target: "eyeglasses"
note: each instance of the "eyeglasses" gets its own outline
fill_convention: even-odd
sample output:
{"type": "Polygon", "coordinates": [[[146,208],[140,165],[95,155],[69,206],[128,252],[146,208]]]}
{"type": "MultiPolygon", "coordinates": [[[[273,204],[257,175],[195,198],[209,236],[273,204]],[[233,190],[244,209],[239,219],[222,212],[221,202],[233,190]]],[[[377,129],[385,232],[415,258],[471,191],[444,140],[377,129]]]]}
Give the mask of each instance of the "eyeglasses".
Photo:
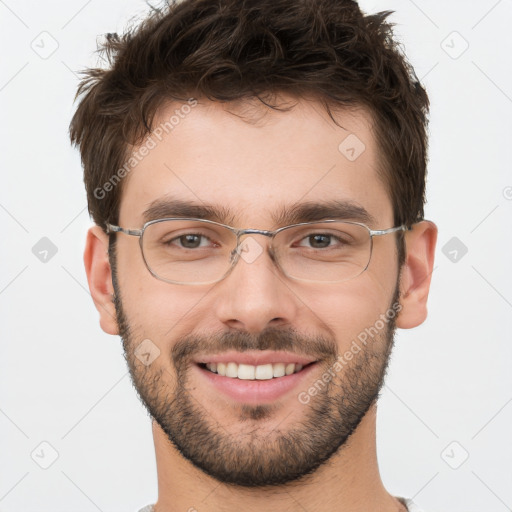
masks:
{"type": "Polygon", "coordinates": [[[190,218],[165,218],[148,222],[140,229],[126,229],[106,222],[107,233],[119,232],[138,237],[144,262],[150,273],[160,280],[174,284],[201,285],[215,283],[225,278],[241,258],[247,263],[252,263],[265,251],[253,236],[241,241],[241,236],[248,234],[270,236],[269,253],[271,258],[284,275],[295,280],[324,283],[337,283],[357,277],[369,267],[373,246],[373,237],[412,229],[403,225],[383,230],[372,230],[362,223],[331,220],[294,224],[272,231],[253,229],[239,229],[209,220],[190,218]]]}

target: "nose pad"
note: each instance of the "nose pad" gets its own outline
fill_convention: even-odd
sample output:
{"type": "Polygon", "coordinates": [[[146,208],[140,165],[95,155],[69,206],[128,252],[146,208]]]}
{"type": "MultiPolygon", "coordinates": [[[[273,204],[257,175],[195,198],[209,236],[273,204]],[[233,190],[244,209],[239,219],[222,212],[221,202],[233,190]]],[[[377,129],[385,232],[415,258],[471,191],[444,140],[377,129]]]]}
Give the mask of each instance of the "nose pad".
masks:
{"type": "Polygon", "coordinates": [[[278,267],[279,267],[276,255],[272,246],[271,245],[268,249],[269,255],[274,264],[278,267]]]}
{"type": "Polygon", "coordinates": [[[272,245],[271,241],[267,248],[266,244],[262,244],[258,239],[252,235],[250,235],[241,242],[238,247],[234,252],[236,251],[240,257],[242,257],[247,263],[251,263],[256,260],[259,256],[263,255],[267,250],[272,261],[276,263],[277,259],[275,255],[272,245]]]}
{"type": "Polygon", "coordinates": [[[237,247],[231,251],[229,260],[231,265],[235,264],[238,260],[239,256],[239,252],[237,247]]]}
{"type": "Polygon", "coordinates": [[[271,245],[267,248],[259,242],[257,240],[254,236],[249,236],[241,241],[239,240],[236,247],[230,252],[230,262],[231,266],[235,266],[239,259],[243,259],[247,263],[251,263],[257,259],[268,250],[269,255],[273,263],[279,268],[274,250],[271,245]]]}

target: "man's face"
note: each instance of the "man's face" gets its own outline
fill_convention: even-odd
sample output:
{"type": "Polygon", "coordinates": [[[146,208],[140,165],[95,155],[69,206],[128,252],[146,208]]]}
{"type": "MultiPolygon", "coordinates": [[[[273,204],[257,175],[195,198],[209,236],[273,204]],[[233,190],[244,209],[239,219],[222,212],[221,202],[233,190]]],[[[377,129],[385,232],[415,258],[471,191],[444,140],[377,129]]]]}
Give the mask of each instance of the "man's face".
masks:
{"type": "MultiPolygon", "coordinates": [[[[279,485],[306,476],[339,451],[374,402],[381,385],[393,339],[394,320],[381,321],[398,300],[398,274],[395,235],[375,237],[369,268],[355,279],[339,283],[310,283],[292,280],[279,272],[266,250],[269,238],[251,234],[264,250],[254,261],[241,259],[229,275],[219,283],[195,286],[164,283],[150,274],[143,261],[137,238],[117,233],[116,309],[118,322],[134,384],[149,411],[181,455],[217,480],[245,486],[279,485]],[[315,362],[292,377],[295,384],[269,399],[245,393],[245,398],[235,398],[215,383],[233,377],[212,376],[209,370],[196,362],[228,352],[251,353],[278,351],[299,355],[315,362]],[[142,345],[159,355],[148,366],[135,356],[142,345]],[[372,326],[372,333],[363,344],[360,335],[372,326]],[[341,367],[334,362],[341,356],[341,367]],[[351,350],[352,358],[343,355],[351,350]]],[[[227,112],[224,106],[204,100],[182,117],[169,135],[156,145],[128,176],[121,201],[119,226],[138,229],[144,224],[143,213],[156,200],[172,198],[232,211],[229,224],[237,228],[276,229],[272,215],[299,203],[323,203],[332,200],[347,201],[364,208],[376,221],[373,230],[393,227],[392,205],[377,171],[378,156],[369,116],[363,112],[340,114],[342,129],[334,124],[318,103],[300,102],[289,112],[270,111],[255,125],[227,112]],[[353,133],[366,147],[355,160],[351,152],[339,151],[339,144],[353,133]]],[[[180,106],[176,104],[160,112],[156,125],[169,119],[180,106]]],[[[273,378],[272,386],[290,376],[273,378]]]]}

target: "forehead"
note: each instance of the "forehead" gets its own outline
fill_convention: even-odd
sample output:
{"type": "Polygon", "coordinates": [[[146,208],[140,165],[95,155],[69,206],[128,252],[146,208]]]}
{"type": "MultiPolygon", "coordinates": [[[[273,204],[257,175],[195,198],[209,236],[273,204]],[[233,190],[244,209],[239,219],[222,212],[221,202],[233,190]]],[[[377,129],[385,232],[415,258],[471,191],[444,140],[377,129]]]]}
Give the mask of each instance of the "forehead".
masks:
{"type": "Polygon", "coordinates": [[[332,121],[322,105],[313,101],[288,99],[295,106],[287,112],[272,110],[249,101],[225,104],[203,100],[194,103],[174,102],[161,109],[155,119],[152,134],[133,152],[138,153],[137,162],[125,179],[121,201],[120,225],[139,226],[149,220],[177,215],[207,218],[237,226],[263,228],[273,228],[290,223],[331,217],[338,212],[345,218],[364,222],[373,227],[380,227],[392,220],[392,207],[378,170],[379,158],[370,115],[362,109],[336,113],[339,127],[332,121]]]}

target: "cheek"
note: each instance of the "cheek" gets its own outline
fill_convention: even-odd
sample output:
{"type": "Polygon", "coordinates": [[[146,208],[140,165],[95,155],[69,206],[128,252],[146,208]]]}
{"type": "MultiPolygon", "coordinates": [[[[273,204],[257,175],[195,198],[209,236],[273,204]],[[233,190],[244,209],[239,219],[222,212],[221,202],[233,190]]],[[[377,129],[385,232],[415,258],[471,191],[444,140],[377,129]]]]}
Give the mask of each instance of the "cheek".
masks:
{"type": "Polygon", "coordinates": [[[205,322],[205,317],[209,310],[208,295],[212,287],[193,287],[183,286],[167,283],[157,279],[148,271],[141,258],[140,262],[126,261],[123,269],[120,264],[117,272],[125,278],[120,283],[121,294],[124,312],[131,329],[131,344],[136,345],[142,340],[148,339],[155,343],[161,352],[169,354],[173,341],[188,335],[197,330],[200,325],[205,322]]]}
{"type": "Polygon", "coordinates": [[[118,249],[117,267],[118,281],[124,311],[134,335],[140,337],[163,341],[171,336],[175,337],[176,333],[188,327],[189,320],[201,305],[201,300],[208,290],[197,290],[167,283],[157,279],[150,273],[144,262],[138,242],[130,244],[120,245],[118,249]]]}
{"type": "Polygon", "coordinates": [[[385,284],[367,271],[353,281],[334,285],[327,285],[320,288],[311,287],[306,293],[297,291],[302,301],[306,306],[313,325],[318,325],[320,329],[332,333],[336,338],[338,345],[341,349],[350,346],[351,342],[362,332],[373,325],[389,308],[394,287],[390,282],[385,284]]]}
{"type": "Polygon", "coordinates": [[[164,341],[185,334],[189,334],[197,324],[203,304],[202,300],[206,292],[201,293],[175,289],[179,286],[157,281],[153,276],[149,275],[146,280],[152,282],[149,284],[140,280],[138,287],[134,283],[127,289],[123,289],[123,303],[128,317],[132,325],[142,331],[146,337],[164,341]]]}

